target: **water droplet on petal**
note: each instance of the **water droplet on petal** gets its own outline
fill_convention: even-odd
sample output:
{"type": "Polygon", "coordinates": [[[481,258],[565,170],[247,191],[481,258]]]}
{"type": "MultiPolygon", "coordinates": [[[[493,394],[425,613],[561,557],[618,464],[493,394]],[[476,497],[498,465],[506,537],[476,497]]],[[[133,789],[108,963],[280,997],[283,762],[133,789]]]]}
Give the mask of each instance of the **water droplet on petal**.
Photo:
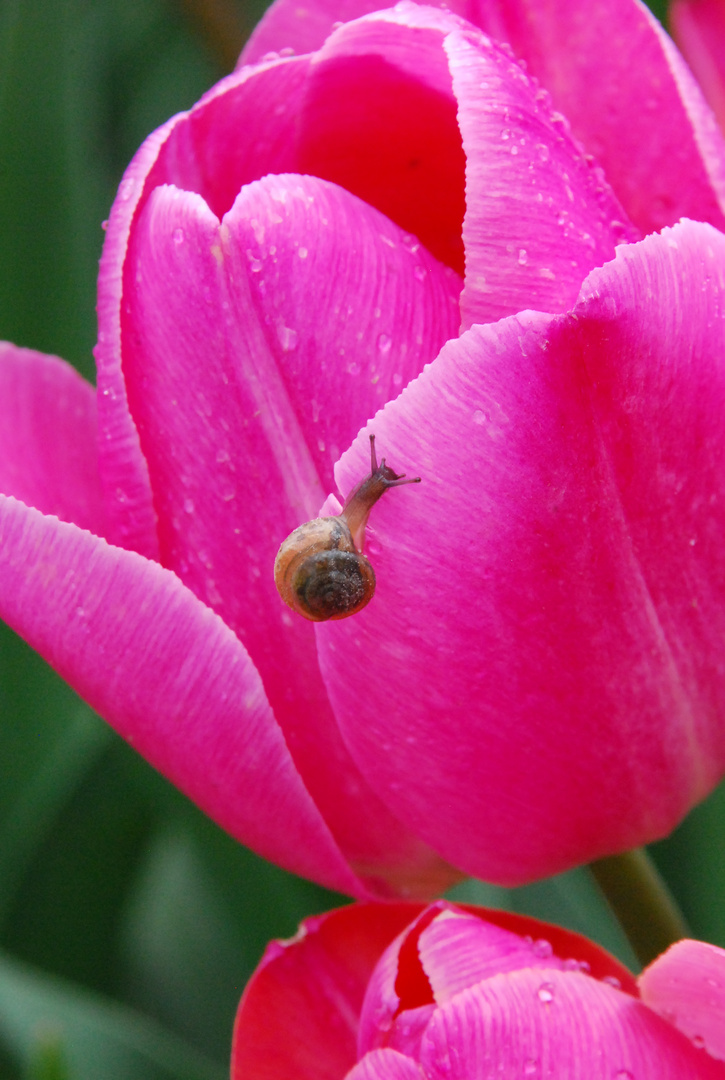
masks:
{"type": "Polygon", "coordinates": [[[180,228],[176,228],[173,232],[172,236],[174,242],[177,246],[182,244],[185,240],[185,236],[184,231],[180,228]]]}
{"type": "Polygon", "coordinates": [[[533,942],[532,950],[537,957],[542,958],[547,958],[553,956],[553,949],[551,943],[545,939],[539,939],[533,942]]]}
{"type": "Polygon", "coordinates": [[[603,977],[600,981],[617,989],[621,989],[621,981],[615,976],[608,975],[603,977]]]}
{"type": "Polygon", "coordinates": [[[251,249],[246,249],[246,256],[249,263],[250,269],[253,273],[257,273],[261,271],[263,267],[263,263],[251,249]]]}
{"type": "Polygon", "coordinates": [[[554,998],[554,986],[550,983],[544,983],[538,988],[537,995],[540,1001],[544,1003],[551,1003],[554,998]]]}
{"type": "Polygon", "coordinates": [[[427,273],[425,267],[418,263],[414,268],[413,272],[416,280],[420,282],[424,281],[426,277],[427,273]]]}
{"type": "Polygon", "coordinates": [[[299,259],[306,259],[309,253],[307,247],[299,247],[297,252],[299,259]]]}
{"type": "Polygon", "coordinates": [[[284,352],[288,352],[292,351],[297,347],[298,341],[298,333],[293,329],[280,324],[277,328],[278,339],[284,352]]]}
{"type": "Polygon", "coordinates": [[[190,498],[186,498],[183,503],[183,507],[184,511],[188,514],[193,514],[195,507],[194,501],[190,498]]]}
{"type": "Polygon", "coordinates": [[[377,350],[383,355],[389,353],[392,347],[392,338],[387,333],[381,333],[377,339],[377,350]]]}

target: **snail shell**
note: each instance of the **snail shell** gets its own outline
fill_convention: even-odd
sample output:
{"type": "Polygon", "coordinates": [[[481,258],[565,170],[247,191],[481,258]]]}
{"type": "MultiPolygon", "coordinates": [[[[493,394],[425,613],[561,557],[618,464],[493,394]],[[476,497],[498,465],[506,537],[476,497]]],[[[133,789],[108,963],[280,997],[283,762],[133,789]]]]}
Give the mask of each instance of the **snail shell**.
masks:
{"type": "Polygon", "coordinates": [[[375,591],[375,574],[370,562],[361,552],[365,528],[371,508],[388,488],[406,483],[420,482],[420,478],[407,479],[394,473],[385,463],[384,458],[378,466],[375,453],[374,436],[370,436],[371,446],[371,475],[355,488],[347,500],[340,515],[315,519],[295,529],[282,544],[275,560],[274,574],[278,592],[291,609],[311,621],[324,621],[344,618],[359,611],[369,603],[375,591]]]}

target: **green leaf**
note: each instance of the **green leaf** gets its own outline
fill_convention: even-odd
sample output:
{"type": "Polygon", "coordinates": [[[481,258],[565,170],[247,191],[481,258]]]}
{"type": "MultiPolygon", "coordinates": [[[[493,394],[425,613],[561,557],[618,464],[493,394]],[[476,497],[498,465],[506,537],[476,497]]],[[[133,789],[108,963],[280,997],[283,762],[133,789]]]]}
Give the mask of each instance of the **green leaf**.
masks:
{"type": "Polygon", "coordinates": [[[183,1040],[171,1035],[160,1026],[123,1007],[113,1004],[58,979],[44,976],[31,968],[0,954],[0,1037],[29,1076],[42,1080],[196,1080],[224,1080],[229,1071],[205,1058],[183,1040]]]}
{"type": "Polygon", "coordinates": [[[102,221],[106,218],[122,173],[144,137],[176,112],[189,107],[225,72],[183,14],[182,6],[155,0],[106,0],[98,5],[81,0],[6,0],[0,6],[0,338],[62,356],[75,364],[88,379],[94,378],[92,350],[96,337],[95,301],[97,266],[103,240],[102,221]]]}
{"type": "Polygon", "coordinates": [[[303,917],[344,903],[348,900],[283,872],[234,842],[188,804],[178,806],[181,813],[161,824],[154,836],[123,917],[120,946],[121,991],[124,998],[186,1036],[218,1058],[228,1049],[231,1027],[241,993],[271,938],[292,936],[303,917]]]}
{"type": "Polygon", "coordinates": [[[0,709],[3,719],[0,729],[0,760],[3,766],[0,795],[0,929],[12,905],[22,879],[55,818],[65,805],[82,778],[112,738],[108,729],[56,674],[12,632],[0,623],[0,709]]]}
{"type": "Polygon", "coordinates": [[[67,1066],[62,1037],[57,1030],[48,1028],[38,1030],[35,1044],[31,1050],[29,1063],[25,1076],[26,1080],[71,1080],[67,1066]]]}

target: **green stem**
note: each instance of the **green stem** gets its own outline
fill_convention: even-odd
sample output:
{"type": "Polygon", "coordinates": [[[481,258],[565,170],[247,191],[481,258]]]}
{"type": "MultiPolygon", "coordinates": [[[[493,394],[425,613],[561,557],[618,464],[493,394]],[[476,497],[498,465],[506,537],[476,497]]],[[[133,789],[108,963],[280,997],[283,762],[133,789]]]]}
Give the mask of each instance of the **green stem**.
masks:
{"type": "Polygon", "coordinates": [[[591,864],[590,869],[624,930],[639,960],[646,965],[673,943],[688,935],[688,928],[682,915],[666,884],[645,849],[640,848],[618,855],[605,858],[591,864]]]}

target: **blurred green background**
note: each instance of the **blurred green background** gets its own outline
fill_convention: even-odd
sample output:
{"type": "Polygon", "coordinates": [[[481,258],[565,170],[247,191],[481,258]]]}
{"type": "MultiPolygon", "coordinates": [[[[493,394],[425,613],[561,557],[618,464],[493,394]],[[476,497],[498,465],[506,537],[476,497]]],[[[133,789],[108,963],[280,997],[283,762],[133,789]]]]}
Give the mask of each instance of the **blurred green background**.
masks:
{"type": "MultiPolygon", "coordinates": [[[[220,832],[128,748],[14,635],[0,626],[0,1080],[220,1080],[227,1075],[231,1027],[238,998],[268,939],[291,934],[301,918],[344,900],[262,862],[220,832]]],[[[63,356],[93,378],[95,278],[103,237],[102,228],[124,167],[145,136],[172,114],[189,106],[227,71],[265,5],[228,0],[0,0],[0,338],[63,356]]],[[[653,853],[697,936],[725,946],[724,887],[725,788],[720,789],[653,853]]],[[[458,895],[563,923],[593,936],[634,965],[628,946],[587,870],[580,870],[526,889],[508,891],[466,882],[458,895]]]]}

